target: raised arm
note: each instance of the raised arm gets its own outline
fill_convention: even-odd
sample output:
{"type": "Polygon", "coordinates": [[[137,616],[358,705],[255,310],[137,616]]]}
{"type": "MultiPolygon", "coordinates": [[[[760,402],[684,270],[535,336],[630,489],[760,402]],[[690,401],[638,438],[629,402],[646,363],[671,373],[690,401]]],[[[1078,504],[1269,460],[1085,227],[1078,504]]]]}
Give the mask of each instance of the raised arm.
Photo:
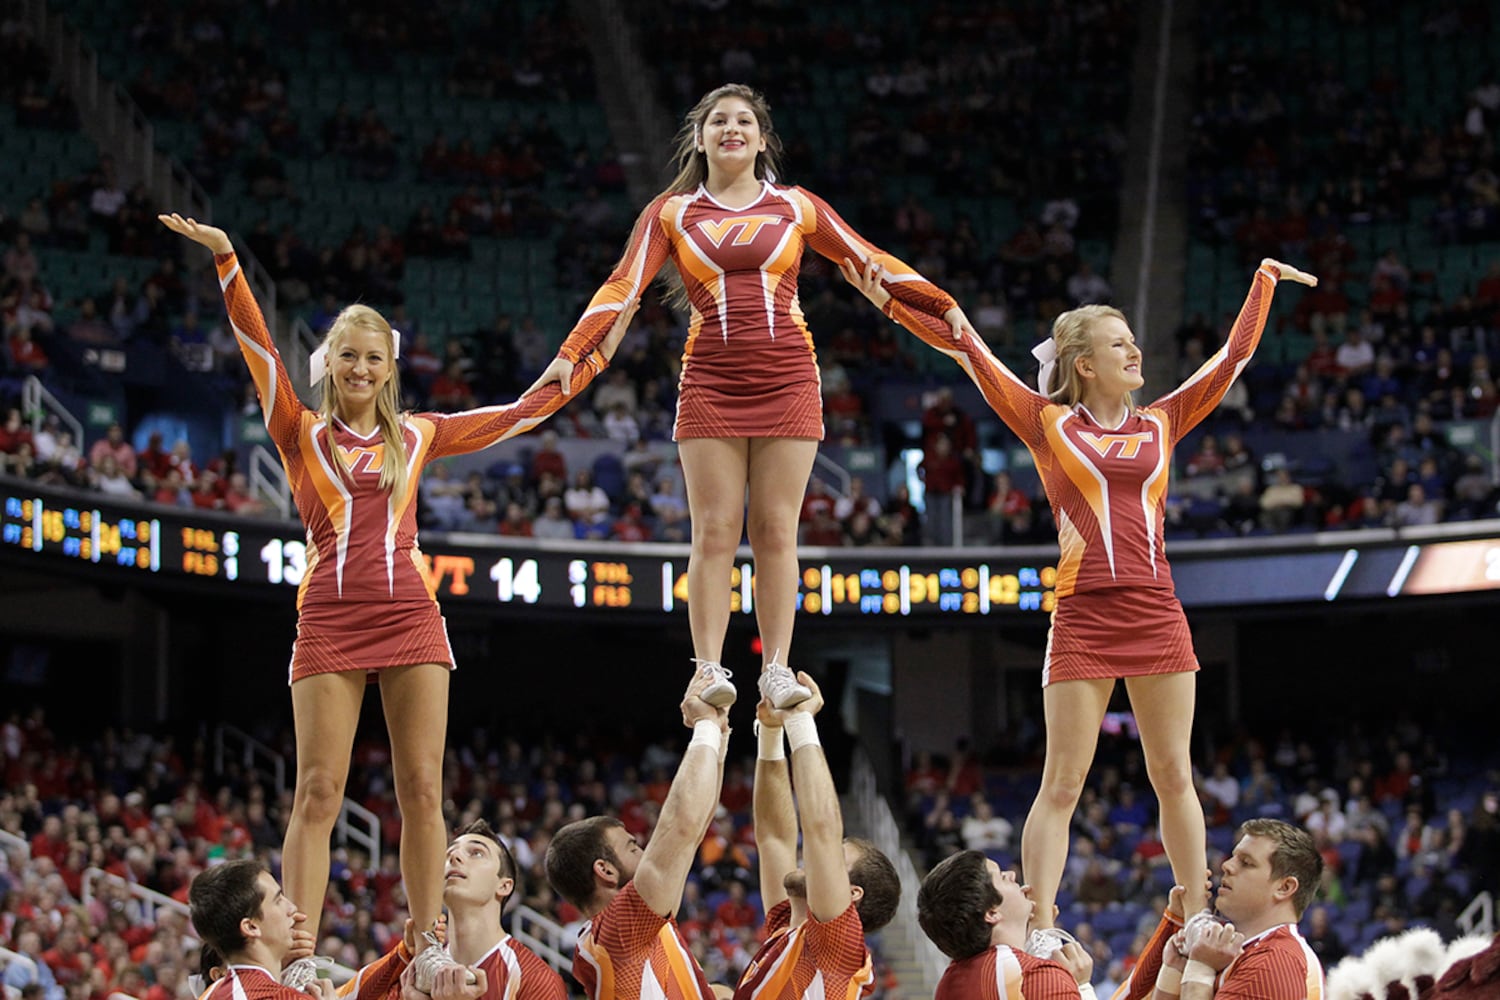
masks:
{"type": "Polygon", "coordinates": [[[791,747],[793,779],[797,788],[808,904],[812,916],[821,922],[833,921],[851,905],[850,883],[843,848],[844,829],[838,794],[817,734],[815,715],[824,705],[820,689],[807,673],[799,672],[797,680],[811,690],[812,696],[792,710],[778,710],[791,747]]]}
{"type": "Polygon", "coordinates": [[[229,238],[224,230],[175,214],[157,216],[167,228],[210,249],[213,254],[230,324],[255,385],[269,434],[284,456],[296,451],[304,407],[298,398],[260,309],[243,274],[229,238]]]}
{"type": "Polygon", "coordinates": [[[626,302],[621,310],[611,314],[612,324],[603,340],[586,356],[579,368],[569,367],[570,391],[565,394],[560,385],[547,383],[530,390],[515,402],[501,406],[485,407],[453,414],[429,414],[435,426],[431,458],[474,452],[534,429],[562,407],[572,395],[582,391],[605,370],[623,338],[639,306],[639,299],[626,302]]]}
{"type": "Polygon", "coordinates": [[[638,217],[626,250],[607,280],[598,290],[559,349],[558,355],[527,392],[533,391],[550,382],[559,382],[567,396],[571,367],[595,349],[607,334],[616,316],[629,303],[638,302],[643,292],[665,263],[670,251],[670,240],[665,216],[672,196],[662,195],[653,201],[638,217]]]}
{"type": "Polygon", "coordinates": [[[886,286],[883,265],[873,260],[861,266],[846,257],[839,262],[844,278],[888,316],[958,364],[981,391],[992,410],[1028,447],[1035,447],[1044,437],[1040,414],[1050,401],[1029,387],[991,353],[977,333],[965,331],[956,341],[947,322],[909,307],[893,296],[886,286]]]}
{"type": "Polygon", "coordinates": [[[753,784],[753,817],[763,908],[767,914],[779,903],[788,897],[783,883],[785,876],[796,869],[797,819],[788,765],[785,758],[782,724],[765,698],[757,705],[757,732],[760,745],[753,784]]]}
{"type": "Polygon", "coordinates": [[[675,914],[680,904],[683,888],[705,830],[719,801],[722,751],[729,734],[727,711],[705,703],[699,695],[711,679],[701,672],[695,674],[682,703],[683,720],[695,733],[685,752],[660,813],[657,824],[632,879],[637,892],[651,911],[665,918],[675,914]],[[719,743],[714,746],[711,740],[713,728],[719,731],[719,743]]]}
{"type": "Polygon", "coordinates": [[[1179,387],[1151,405],[1167,411],[1173,441],[1179,441],[1195,426],[1211,413],[1250,360],[1264,331],[1278,280],[1289,280],[1311,286],[1316,285],[1318,279],[1295,268],[1267,258],[1258,267],[1250,289],[1225,344],[1179,387]]]}

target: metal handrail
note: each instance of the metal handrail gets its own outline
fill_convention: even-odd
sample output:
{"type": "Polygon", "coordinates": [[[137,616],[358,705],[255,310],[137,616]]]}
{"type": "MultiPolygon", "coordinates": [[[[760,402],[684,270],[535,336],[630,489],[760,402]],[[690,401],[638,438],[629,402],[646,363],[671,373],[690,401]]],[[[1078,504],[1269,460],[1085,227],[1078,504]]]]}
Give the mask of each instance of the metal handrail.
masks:
{"type": "Polygon", "coordinates": [[[916,915],[916,899],[921,881],[920,876],[901,844],[899,829],[888,804],[879,792],[874,770],[862,747],[855,749],[851,769],[850,796],[851,813],[869,838],[895,865],[902,887],[897,913],[888,926],[888,932],[898,934],[909,945],[923,979],[914,992],[921,995],[932,995],[947,964],[947,959],[919,928],[916,915]]]}
{"type": "Polygon", "coordinates": [[[31,416],[33,433],[39,432],[43,423],[42,414],[44,407],[48,413],[58,416],[59,420],[72,432],[75,446],[81,450],[85,446],[82,424],[61,401],[46,388],[37,376],[33,375],[27,377],[23,384],[22,395],[23,413],[31,416]]]}
{"type": "Polygon", "coordinates": [[[380,820],[376,814],[352,799],[345,797],[334,830],[334,835],[341,844],[353,841],[365,849],[371,861],[372,867],[379,864],[381,852],[380,820]]]}
{"type": "Polygon", "coordinates": [[[234,726],[222,723],[215,731],[214,750],[214,766],[216,773],[223,774],[225,770],[225,760],[232,742],[238,746],[242,766],[255,769],[257,757],[265,760],[270,766],[277,796],[283,795],[287,789],[285,757],[279,752],[234,726]]]}
{"type": "MultiPolygon", "coordinates": [[[[205,189],[177,158],[155,147],[155,127],[123,87],[102,77],[97,53],[63,17],[52,15],[45,0],[21,0],[23,16],[35,27],[38,38],[47,41],[55,71],[71,91],[85,126],[93,130],[91,136],[99,146],[117,156],[122,174],[140,178],[158,205],[169,206],[205,221],[213,221],[213,204],[205,189]]],[[[263,308],[271,338],[276,339],[280,319],[275,282],[253,254],[247,250],[238,252],[241,268],[263,308]]]]}
{"type": "Polygon", "coordinates": [[[82,902],[87,907],[94,899],[94,883],[102,879],[125,887],[128,893],[142,904],[142,922],[154,923],[157,909],[164,909],[179,913],[185,917],[190,915],[189,906],[171,897],[99,868],[90,866],[83,874],[81,893],[82,902]]]}
{"type": "Polygon", "coordinates": [[[29,861],[31,857],[31,850],[29,842],[25,838],[5,830],[0,830],[0,846],[6,846],[21,853],[24,859],[29,861]]]}
{"type": "Polygon", "coordinates": [[[512,934],[518,941],[540,957],[560,973],[570,973],[573,960],[565,949],[569,947],[572,936],[568,934],[564,927],[545,915],[528,906],[522,905],[514,910],[512,934]]]}
{"type": "Polygon", "coordinates": [[[1491,484],[1500,485],[1500,410],[1498,408],[1491,421],[1490,428],[1490,452],[1491,484]]]}
{"type": "Polygon", "coordinates": [[[1461,913],[1456,919],[1456,924],[1467,934],[1493,935],[1495,931],[1494,908],[1494,900],[1492,894],[1487,890],[1479,893],[1461,913]]]}
{"type": "MultiPolygon", "coordinates": [[[[190,921],[190,909],[188,905],[165,895],[98,868],[92,867],[85,871],[82,884],[82,902],[87,907],[92,901],[94,883],[101,879],[126,887],[128,892],[142,903],[142,923],[155,923],[155,914],[158,909],[165,909],[180,913],[190,921]]],[[[331,980],[338,984],[346,982],[356,976],[356,970],[335,962],[328,965],[331,980]]],[[[189,922],[189,931],[197,937],[197,932],[189,922]]]]}
{"type": "Polygon", "coordinates": [[[28,956],[4,947],[0,947],[0,959],[4,960],[0,967],[11,964],[18,964],[28,970],[31,980],[35,982],[38,976],[38,971],[35,961],[28,956]]]}
{"type": "Polygon", "coordinates": [[[851,491],[853,477],[844,466],[825,455],[821,451],[816,454],[814,465],[826,478],[831,478],[837,486],[836,495],[842,497],[848,496],[851,491]]]}
{"type": "Polygon", "coordinates": [[[291,515],[291,503],[289,486],[282,463],[263,446],[257,445],[250,450],[250,470],[248,478],[252,496],[261,497],[272,506],[283,519],[289,519],[291,515]]]}

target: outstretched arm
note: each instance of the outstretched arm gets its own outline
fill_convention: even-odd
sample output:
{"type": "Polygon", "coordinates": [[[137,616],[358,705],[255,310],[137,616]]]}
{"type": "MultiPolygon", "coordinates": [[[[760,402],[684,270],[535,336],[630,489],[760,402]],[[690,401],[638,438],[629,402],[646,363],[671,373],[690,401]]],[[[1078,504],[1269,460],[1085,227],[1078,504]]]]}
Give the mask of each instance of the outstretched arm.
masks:
{"type": "Polygon", "coordinates": [[[915,334],[937,350],[954,360],[980,389],[990,407],[1023,442],[1032,448],[1044,438],[1039,413],[1050,402],[1024,383],[991,353],[977,333],[966,332],[955,341],[945,321],[911,308],[892,296],[884,282],[884,267],[877,261],[869,261],[862,268],[846,256],[839,265],[845,279],[889,317],[915,334]]]}
{"type": "Polygon", "coordinates": [[[909,308],[935,318],[941,318],[949,327],[947,340],[956,340],[967,334],[977,336],[976,331],[954,299],[901,260],[870,243],[853,230],[824,200],[802,189],[798,189],[812,207],[812,219],[803,220],[807,246],[837,264],[850,257],[862,265],[879,264],[882,279],[888,292],[909,308]]]}
{"type": "Polygon", "coordinates": [[[718,803],[720,793],[722,748],[728,737],[728,712],[705,703],[699,695],[711,679],[700,672],[695,674],[682,703],[683,721],[694,732],[662,807],[656,827],[635,872],[633,883],[643,902],[656,914],[669,918],[680,906],[683,888],[705,829],[718,803]],[[718,730],[718,743],[712,742],[712,731],[718,730]]]}
{"type": "Polygon", "coordinates": [[[783,747],[783,726],[765,698],[757,705],[757,729],[762,747],[757,759],[753,788],[753,817],[763,908],[767,914],[787,896],[784,884],[785,876],[796,869],[797,819],[788,766],[783,747]]]}
{"type": "Polygon", "coordinates": [[[1250,360],[1264,331],[1278,281],[1287,280],[1310,286],[1316,286],[1317,278],[1295,268],[1267,258],[1258,267],[1249,292],[1225,344],[1178,388],[1151,405],[1167,411],[1173,441],[1179,441],[1195,426],[1211,413],[1250,360]]]}
{"type": "Polygon", "coordinates": [[[605,370],[623,338],[639,306],[639,300],[631,300],[614,316],[611,328],[598,347],[587,355],[577,370],[569,364],[567,378],[572,392],[565,392],[560,385],[545,383],[539,388],[534,387],[515,402],[501,406],[485,407],[448,415],[431,414],[435,427],[431,458],[478,451],[533,429],[542,423],[564,405],[572,394],[580,392],[605,370]]]}
{"type": "Polygon", "coordinates": [[[638,217],[627,249],[611,275],[595,294],[576,324],[559,349],[558,355],[527,392],[532,392],[549,383],[558,382],[565,396],[571,394],[570,379],[572,367],[588,356],[606,335],[616,315],[630,303],[638,302],[645,289],[666,262],[670,249],[670,239],[662,216],[670,199],[667,194],[654,200],[638,217]]]}
{"type": "Polygon", "coordinates": [[[821,923],[832,921],[849,908],[851,901],[850,883],[843,850],[844,829],[837,791],[817,735],[815,716],[825,704],[820,689],[807,673],[799,672],[797,680],[811,690],[812,696],[792,710],[779,710],[775,713],[781,720],[791,747],[793,779],[797,788],[809,911],[821,923]]]}
{"type": "Polygon", "coordinates": [[[252,376],[263,411],[268,432],[284,456],[296,451],[304,407],[298,398],[260,309],[242,272],[229,237],[222,229],[174,213],[157,217],[167,228],[210,249],[213,254],[231,328],[252,376]]]}

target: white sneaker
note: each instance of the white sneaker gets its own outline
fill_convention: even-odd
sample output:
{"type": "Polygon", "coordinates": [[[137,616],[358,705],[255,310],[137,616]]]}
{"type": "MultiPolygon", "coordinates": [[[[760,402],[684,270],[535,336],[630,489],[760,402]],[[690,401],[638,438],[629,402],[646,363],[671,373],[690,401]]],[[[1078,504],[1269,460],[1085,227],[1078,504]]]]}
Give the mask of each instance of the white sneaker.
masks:
{"type": "Polygon", "coordinates": [[[1194,914],[1186,920],[1183,931],[1185,946],[1189,952],[1197,943],[1206,929],[1223,923],[1211,909],[1205,909],[1194,914]]]}
{"type": "Polygon", "coordinates": [[[693,662],[697,665],[698,671],[712,679],[699,696],[702,700],[718,708],[726,708],[733,704],[737,697],[737,690],[730,680],[732,673],[718,662],[694,658],[693,662]]]}
{"type": "Polygon", "coordinates": [[[775,709],[788,709],[810,698],[812,693],[808,687],[800,683],[788,666],[774,661],[762,670],[759,682],[759,690],[771,703],[775,709]]]}
{"type": "Polygon", "coordinates": [[[414,985],[421,992],[431,994],[436,975],[442,969],[456,966],[465,968],[465,982],[470,985],[476,984],[477,979],[473,971],[457,962],[438,941],[436,935],[430,930],[422,935],[429,944],[412,961],[414,985]]]}
{"type": "Polygon", "coordinates": [[[1059,928],[1036,928],[1030,934],[1023,950],[1031,956],[1048,959],[1066,944],[1076,940],[1071,934],[1059,928]]]}
{"type": "Polygon", "coordinates": [[[290,989],[305,993],[317,977],[319,962],[316,957],[305,957],[297,960],[289,964],[282,970],[280,980],[282,985],[290,989]]]}

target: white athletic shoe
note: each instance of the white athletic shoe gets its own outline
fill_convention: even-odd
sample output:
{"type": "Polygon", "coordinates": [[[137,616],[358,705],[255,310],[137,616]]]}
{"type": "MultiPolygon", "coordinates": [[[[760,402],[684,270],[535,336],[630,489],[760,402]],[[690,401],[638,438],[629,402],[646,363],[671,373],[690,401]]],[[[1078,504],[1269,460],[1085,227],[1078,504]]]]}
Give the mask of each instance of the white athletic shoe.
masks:
{"type": "Polygon", "coordinates": [[[1183,932],[1185,945],[1189,952],[1196,944],[1205,930],[1223,923],[1211,909],[1204,909],[1188,918],[1185,923],[1183,932]]]}
{"type": "Polygon", "coordinates": [[[737,690],[730,680],[732,673],[718,662],[694,658],[693,662],[697,665],[698,671],[711,679],[709,685],[699,694],[702,700],[718,708],[726,708],[733,704],[737,697],[737,690]]]}
{"type": "Polygon", "coordinates": [[[1071,934],[1059,928],[1036,928],[1030,934],[1023,950],[1028,954],[1039,958],[1048,959],[1066,944],[1076,940],[1071,934]]]}
{"type": "Polygon", "coordinates": [[[436,935],[429,930],[423,936],[429,944],[412,961],[414,985],[421,992],[431,994],[436,975],[442,969],[455,966],[465,968],[465,982],[471,986],[478,981],[473,971],[457,962],[438,941],[436,935]]]}
{"type": "Polygon", "coordinates": [[[280,980],[282,985],[290,989],[305,993],[316,978],[319,966],[318,960],[314,957],[305,957],[297,960],[289,964],[282,970],[280,980]]]}
{"type": "Polygon", "coordinates": [[[759,690],[771,703],[775,709],[789,709],[810,698],[812,693],[808,687],[800,683],[789,667],[773,660],[761,673],[759,681],[759,690]]]}

